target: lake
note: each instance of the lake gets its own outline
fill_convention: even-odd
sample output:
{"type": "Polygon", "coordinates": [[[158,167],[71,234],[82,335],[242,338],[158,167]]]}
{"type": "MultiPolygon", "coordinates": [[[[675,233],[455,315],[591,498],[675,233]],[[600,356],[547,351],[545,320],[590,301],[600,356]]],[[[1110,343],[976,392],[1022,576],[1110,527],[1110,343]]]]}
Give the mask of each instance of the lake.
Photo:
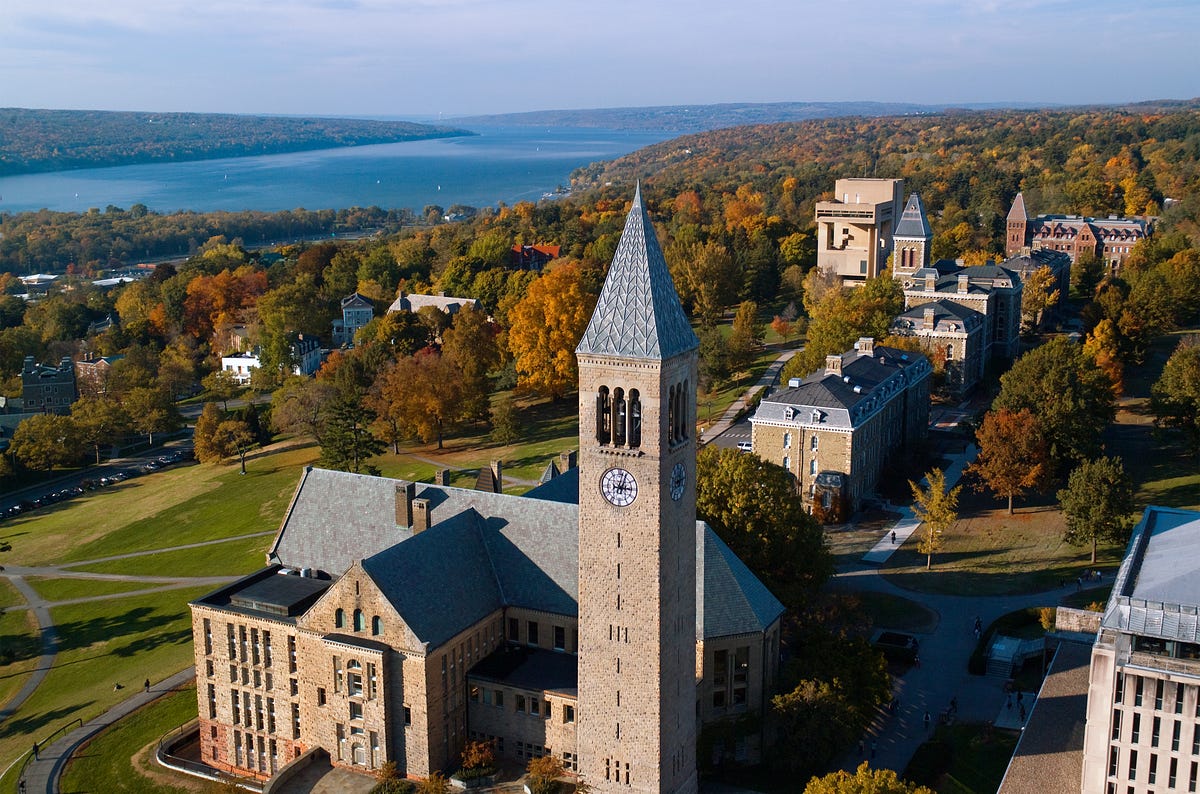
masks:
{"type": "Polygon", "coordinates": [[[39,209],[80,212],[112,205],[127,209],[139,202],[158,212],[178,211],[319,209],[375,206],[418,210],[429,204],[483,206],[537,199],[560,186],[569,186],[570,172],[594,161],[611,159],[673,136],[669,133],[570,128],[473,128],[474,136],[191,162],[148,164],[42,173],[0,178],[0,212],[35,211],[39,209]]]}

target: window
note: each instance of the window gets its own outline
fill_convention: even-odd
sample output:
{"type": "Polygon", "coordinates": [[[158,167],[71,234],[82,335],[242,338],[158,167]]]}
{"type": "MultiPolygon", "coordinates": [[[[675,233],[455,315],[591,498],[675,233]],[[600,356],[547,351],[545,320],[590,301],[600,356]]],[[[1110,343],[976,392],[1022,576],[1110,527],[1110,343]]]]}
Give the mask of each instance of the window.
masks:
{"type": "Polygon", "coordinates": [[[365,616],[362,610],[356,609],[354,612],[354,631],[356,632],[365,631],[366,627],[365,620],[365,616]]]}
{"type": "Polygon", "coordinates": [[[1129,754],[1129,759],[1128,778],[1131,780],[1136,780],[1137,776],[1137,768],[1138,754],[1136,750],[1131,750],[1129,754]]]}
{"type": "Polygon", "coordinates": [[[234,724],[240,724],[240,716],[239,693],[236,689],[231,692],[231,706],[233,721],[234,724]]]}
{"type": "Polygon", "coordinates": [[[1141,706],[1144,692],[1144,679],[1139,676],[1136,680],[1134,706],[1141,706]]]}
{"type": "Polygon", "coordinates": [[[206,617],[203,621],[203,623],[205,654],[212,654],[212,634],[210,620],[206,617]]]}
{"type": "Polygon", "coordinates": [[[1140,729],[1141,715],[1137,713],[1133,713],[1131,736],[1130,741],[1134,743],[1138,742],[1140,738],[1140,729]]]}
{"type": "Polygon", "coordinates": [[[382,624],[382,619],[378,616],[373,616],[372,621],[372,635],[378,636],[383,633],[382,624]]]}
{"type": "Polygon", "coordinates": [[[529,709],[529,714],[535,716],[539,716],[539,699],[535,696],[530,696],[528,704],[529,709]]]}
{"type": "Polygon", "coordinates": [[[1181,724],[1179,721],[1175,721],[1173,727],[1171,747],[1171,751],[1178,751],[1180,743],[1181,733],[1181,724]]]}
{"type": "Polygon", "coordinates": [[[339,608],[335,611],[335,628],[345,628],[345,614],[343,609],[339,608]]]}
{"type": "Polygon", "coordinates": [[[298,679],[293,678],[289,680],[289,694],[294,697],[298,695],[298,679]]]}
{"type": "Polygon", "coordinates": [[[785,432],[783,436],[783,448],[787,449],[791,447],[791,432],[785,432]]]}
{"type": "Polygon", "coordinates": [[[519,642],[520,639],[519,634],[519,620],[516,618],[509,618],[508,623],[508,635],[507,639],[512,642],[519,642]]]}
{"type": "Polygon", "coordinates": [[[363,718],[363,708],[362,704],[354,701],[349,702],[349,719],[353,721],[361,721],[363,718]]]}
{"type": "Polygon", "coordinates": [[[548,719],[551,715],[551,702],[548,700],[544,700],[542,703],[542,715],[544,719],[548,719]]]}
{"type": "Polygon", "coordinates": [[[297,671],[297,661],[296,638],[293,636],[288,636],[288,643],[289,665],[289,672],[294,673],[297,671]]]}
{"type": "Polygon", "coordinates": [[[1123,703],[1124,683],[1124,673],[1117,673],[1116,680],[1114,702],[1117,703],[1123,703]]]}
{"type": "Polygon", "coordinates": [[[1164,682],[1162,679],[1158,679],[1155,684],[1155,709],[1160,711],[1163,707],[1164,693],[1164,682]]]}
{"type": "Polygon", "coordinates": [[[1112,724],[1111,739],[1115,741],[1119,740],[1121,724],[1122,712],[1120,709],[1114,709],[1113,713],[1112,724]]]}
{"type": "Polygon", "coordinates": [[[208,695],[209,719],[216,719],[216,693],[215,686],[209,683],[208,688],[208,695]]]}
{"type": "Polygon", "coordinates": [[[818,470],[817,467],[818,466],[816,458],[813,458],[810,462],[809,471],[810,469],[810,475],[816,475],[818,470]]]}
{"type": "Polygon", "coordinates": [[[520,693],[515,696],[515,711],[521,713],[525,712],[526,706],[526,697],[520,693]]]}
{"type": "Polygon", "coordinates": [[[790,456],[784,455],[782,459],[782,467],[786,470],[790,471],[790,456]]]}
{"type": "Polygon", "coordinates": [[[1174,709],[1174,714],[1182,714],[1184,695],[1184,685],[1181,683],[1177,683],[1176,686],[1174,709]]]}
{"type": "MultiPolygon", "coordinates": [[[[564,704],[563,709],[563,723],[575,723],[575,710],[573,706],[564,704]]],[[[1193,778],[1195,775],[1194,770],[1193,772],[1193,778]]]]}
{"type": "Polygon", "coordinates": [[[535,621],[527,621],[527,644],[532,645],[538,645],[538,623],[535,621]]]}
{"type": "Polygon", "coordinates": [[[504,703],[504,694],[503,690],[495,690],[495,705],[498,707],[503,707],[504,703]]]}
{"type": "Polygon", "coordinates": [[[565,627],[561,626],[554,626],[554,650],[565,650],[565,627]]]}
{"type": "Polygon", "coordinates": [[[409,706],[404,706],[403,709],[404,718],[404,722],[405,726],[411,726],[411,710],[409,706]]]}
{"type": "Polygon", "coordinates": [[[1148,782],[1152,784],[1156,783],[1157,767],[1157,754],[1152,754],[1150,757],[1148,776],[1148,782]]]}
{"type": "Polygon", "coordinates": [[[1161,718],[1156,716],[1153,718],[1152,729],[1152,738],[1151,742],[1153,747],[1158,747],[1160,738],[1161,718]]]}
{"type": "Polygon", "coordinates": [[[814,434],[811,438],[810,445],[810,449],[815,452],[818,448],[818,436],[814,434]]]}
{"type": "Polygon", "coordinates": [[[326,703],[326,690],[322,687],[317,687],[317,706],[324,706],[326,703]]]}

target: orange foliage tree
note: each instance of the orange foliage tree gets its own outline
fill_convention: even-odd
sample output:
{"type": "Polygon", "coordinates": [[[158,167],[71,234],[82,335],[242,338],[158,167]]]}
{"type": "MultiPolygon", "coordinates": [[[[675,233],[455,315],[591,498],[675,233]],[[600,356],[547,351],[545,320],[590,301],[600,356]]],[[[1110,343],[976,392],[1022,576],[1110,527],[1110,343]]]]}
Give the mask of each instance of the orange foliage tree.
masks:
{"type": "Polygon", "coordinates": [[[981,491],[984,487],[998,496],[1007,498],[1009,515],[1013,514],[1013,499],[1031,489],[1044,487],[1050,470],[1049,445],[1036,416],[1026,408],[1018,411],[1002,408],[987,413],[976,434],[981,453],[968,470],[979,477],[981,491]]]}
{"type": "Polygon", "coordinates": [[[529,286],[526,296],[510,312],[509,347],[515,359],[519,388],[558,399],[574,388],[577,380],[577,369],[574,350],[586,328],[598,296],[583,268],[578,263],[564,263],[547,271],[529,286]]]}

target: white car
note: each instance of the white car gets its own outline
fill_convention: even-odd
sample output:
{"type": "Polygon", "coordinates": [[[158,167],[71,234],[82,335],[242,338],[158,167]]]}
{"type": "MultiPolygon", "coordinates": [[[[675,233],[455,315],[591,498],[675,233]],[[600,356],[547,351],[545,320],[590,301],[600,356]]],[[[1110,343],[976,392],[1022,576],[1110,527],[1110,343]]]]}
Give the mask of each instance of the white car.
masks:
{"type": "Polygon", "coordinates": [[[752,441],[739,441],[737,444],[737,448],[739,452],[752,452],[752,441]]]}

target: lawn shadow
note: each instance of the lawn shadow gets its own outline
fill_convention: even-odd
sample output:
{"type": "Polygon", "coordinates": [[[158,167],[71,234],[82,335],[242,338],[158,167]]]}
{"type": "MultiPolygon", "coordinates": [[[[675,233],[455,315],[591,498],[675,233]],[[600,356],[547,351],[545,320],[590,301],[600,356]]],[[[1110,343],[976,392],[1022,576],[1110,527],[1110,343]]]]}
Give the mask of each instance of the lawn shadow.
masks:
{"type": "Polygon", "coordinates": [[[18,718],[9,717],[0,727],[0,737],[19,736],[26,736],[31,743],[45,734],[45,727],[69,718],[92,705],[95,701],[90,701],[18,718]]]}

